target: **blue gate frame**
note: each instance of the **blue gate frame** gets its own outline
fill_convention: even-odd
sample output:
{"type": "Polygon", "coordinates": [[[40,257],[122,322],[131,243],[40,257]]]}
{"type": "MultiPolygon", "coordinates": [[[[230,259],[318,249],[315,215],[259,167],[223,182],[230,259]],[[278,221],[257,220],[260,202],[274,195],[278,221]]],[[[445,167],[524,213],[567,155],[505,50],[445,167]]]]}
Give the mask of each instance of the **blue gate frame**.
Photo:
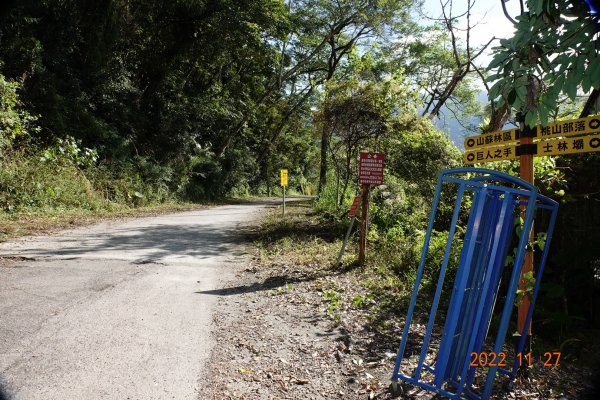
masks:
{"type": "MultiPolygon", "coordinates": [[[[483,352],[487,337],[491,337],[490,324],[495,314],[500,320],[490,352],[500,354],[503,350],[529,239],[536,212],[541,209],[550,213],[546,230],[546,241],[536,268],[536,279],[527,314],[524,332],[528,331],[550,245],[558,207],[556,202],[538,193],[534,186],[522,180],[500,172],[474,168],[461,168],[442,171],[439,177],[416,278],[408,310],[392,380],[394,385],[401,380],[453,399],[463,398],[486,399],[490,397],[497,372],[505,375],[512,381],[515,377],[520,363],[515,355],[511,370],[498,365],[490,365],[486,371],[471,365],[471,354],[483,352]],[[438,211],[443,188],[458,185],[448,236],[417,365],[410,375],[401,372],[420,287],[422,281],[433,229],[438,211]],[[432,346],[431,341],[450,258],[457,230],[457,223],[463,207],[463,200],[472,198],[465,234],[448,307],[439,346],[432,346]],[[523,209],[524,219],[501,313],[494,313],[501,281],[506,261],[515,233],[515,218],[523,209]],[[484,379],[483,389],[479,390],[473,385],[477,375],[484,379]],[[427,354],[436,351],[435,362],[426,362],[427,354]],[[424,371],[434,375],[428,378],[422,376],[424,371]]],[[[518,342],[516,352],[522,353],[526,338],[524,334],[518,342]]]]}

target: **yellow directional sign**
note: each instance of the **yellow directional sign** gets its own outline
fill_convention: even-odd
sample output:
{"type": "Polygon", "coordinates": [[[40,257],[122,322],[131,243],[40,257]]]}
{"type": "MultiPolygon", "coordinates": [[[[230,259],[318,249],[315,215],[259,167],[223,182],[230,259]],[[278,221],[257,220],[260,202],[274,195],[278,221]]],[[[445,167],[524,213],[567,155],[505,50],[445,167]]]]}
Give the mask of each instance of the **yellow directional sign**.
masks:
{"type": "Polygon", "coordinates": [[[518,129],[508,129],[510,130],[497,131],[475,136],[467,137],[464,139],[464,143],[465,149],[469,150],[477,148],[496,146],[500,145],[509,144],[513,143],[518,141],[518,129]]]}
{"type": "MultiPolygon", "coordinates": [[[[600,133],[600,115],[595,116],[550,123],[544,126],[538,125],[533,136],[534,141],[554,138],[579,136],[592,133],[600,133]]],[[[519,142],[519,133],[517,129],[499,131],[468,137],[464,139],[464,146],[467,151],[481,148],[510,144],[514,144],[519,142]]]]}
{"type": "Polygon", "coordinates": [[[595,116],[551,123],[545,126],[537,126],[537,136],[533,139],[547,139],[561,137],[567,137],[600,132],[600,115],[595,116]]]}
{"type": "Polygon", "coordinates": [[[544,156],[583,153],[590,152],[600,152],[600,135],[589,135],[583,137],[569,138],[543,141],[537,142],[537,154],[534,156],[544,156]]]}
{"type": "Polygon", "coordinates": [[[464,155],[464,164],[470,164],[483,163],[495,161],[510,160],[517,158],[516,150],[519,145],[512,145],[496,147],[478,148],[474,150],[466,151],[464,155]]]}
{"type": "Polygon", "coordinates": [[[281,171],[280,169],[281,186],[286,187],[288,186],[288,170],[286,169],[282,169],[281,171]]]}
{"type": "MultiPolygon", "coordinates": [[[[533,155],[537,157],[544,156],[550,156],[594,152],[600,152],[600,135],[588,135],[581,137],[556,139],[540,141],[533,144],[533,155]]],[[[472,164],[514,159],[518,157],[519,151],[518,152],[519,145],[507,145],[509,146],[489,147],[466,151],[464,155],[464,164],[472,164]]]]}

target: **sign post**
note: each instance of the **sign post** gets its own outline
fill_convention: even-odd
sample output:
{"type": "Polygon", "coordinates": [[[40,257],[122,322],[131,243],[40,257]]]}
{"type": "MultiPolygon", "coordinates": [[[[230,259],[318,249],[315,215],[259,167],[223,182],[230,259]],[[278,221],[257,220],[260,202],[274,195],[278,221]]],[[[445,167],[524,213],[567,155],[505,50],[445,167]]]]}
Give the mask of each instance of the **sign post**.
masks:
{"type": "MultiPolygon", "coordinates": [[[[533,157],[572,154],[595,152],[600,152],[600,115],[588,117],[564,121],[558,121],[544,125],[539,125],[534,128],[528,128],[521,120],[519,129],[513,129],[489,133],[465,138],[464,144],[465,148],[464,160],[465,164],[474,164],[505,160],[519,159],[520,169],[520,178],[534,185],[534,174],[533,157]]],[[[519,305],[517,326],[519,335],[526,334],[529,348],[532,325],[530,322],[527,334],[523,332],[529,303],[529,297],[525,295],[519,305]]],[[[525,274],[533,271],[533,252],[528,250],[523,264],[519,284],[519,290],[525,290],[526,284],[525,274]]],[[[532,226],[529,241],[534,240],[534,231],[532,226]]]]}
{"type": "Polygon", "coordinates": [[[365,269],[368,221],[369,195],[371,185],[381,185],[383,182],[384,153],[379,153],[361,152],[359,159],[359,173],[358,182],[361,186],[361,217],[360,226],[359,249],[358,262],[363,270],[365,269]]]}
{"type": "Polygon", "coordinates": [[[355,196],[353,203],[350,210],[349,210],[348,214],[352,219],[343,242],[342,248],[341,249],[337,260],[336,265],[340,265],[348,240],[356,218],[356,213],[360,202],[361,196],[355,196]]]}
{"type": "MultiPolygon", "coordinates": [[[[526,126],[523,119],[519,123],[520,127],[519,131],[521,139],[520,140],[519,171],[521,179],[534,185],[534,180],[533,149],[537,147],[533,142],[533,135],[535,131],[526,126]]],[[[517,332],[521,335],[527,335],[526,345],[525,349],[530,349],[531,345],[532,323],[529,323],[528,332],[524,333],[524,328],[530,303],[528,296],[524,296],[518,306],[518,311],[517,332]]],[[[521,272],[519,283],[519,290],[526,290],[525,274],[529,273],[533,273],[534,251],[527,251],[525,257],[521,272]]],[[[529,235],[528,243],[532,243],[534,238],[534,227],[532,223],[529,235]]],[[[521,212],[524,213],[526,208],[525,206],[521,206],[521,212]]],[[[525,231],[521,234],[528,234],[525,231]]]]}
{"type": "Polygon", "coordinates": [[[285,196],[286,188],[288,185],[288,170],[286,169],[281,169],[280,171],[280,175],[281,185],[283,188],[283,215],[285,215],[285,196]]]}

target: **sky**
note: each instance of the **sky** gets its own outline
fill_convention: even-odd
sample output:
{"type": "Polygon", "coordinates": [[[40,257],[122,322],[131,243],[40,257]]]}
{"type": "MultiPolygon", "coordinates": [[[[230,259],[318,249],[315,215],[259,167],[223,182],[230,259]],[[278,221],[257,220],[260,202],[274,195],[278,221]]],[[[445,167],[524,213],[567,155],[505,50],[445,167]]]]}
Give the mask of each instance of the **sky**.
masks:
{"type": "MultiPolygon", "coordinates": [[[[514,30],[513,24],[506,18],[502,9],[501,0],[476,0],[473,7],[471,17],[471,25],[478,24],[472,30],[470,40],[473,48],[477,48],[489,42],[493,36],[499,39],[512,37],[514,30]]],[[[461,149],[463,148],[463,136],[474,134],[474,132],[468,132],[457,123],[451,115],[447,115],[438,120],[438,128],[446,132],[454,143],[461,149]]],[[[440,0],[424,0],[424,11],[428,17],[437,18],[442,17],[440,0]]],[[[459,15],[466,12],[467,0],[453,0],[453,15],[459,15]]],[[[479,65],[487,66],[492,58],[490,49],[499,42],[497,40],[488,47],[488,51],[482,54],[477,60],[479,65]]],[[[520,13],[519,0],[507,0],[507,10],[513,18],[520,13]]],[[[483,102],[488,101],[483,84],[478,80],[474,81],[480,85],[482,92],[480,98],[483,102]]],[[[465,40],[467,34],[458,32],[458,36],[465,40]]],[[[466,21],[464,17],[460,27],[466,28],[466,21]]],[[[445,2],[450,0],[442,0],[445,2]]]]}
{"type": "MultiPolygon", "coordinates": [[[[471,32],[471,42],[474,47],[478,47],[483,45],[489,41],[492,37],[501,38],[507,38],[512,36],[513,32],[513,25],[505,16],[502,10],[501,0],[475,0],[473,10],[472,8],[471,23],[479,23],[471,32]]],[[[442,17],[440,0],[424,0],[424,10],[427,16],[435,18],[442,17]]],[[[464,13],[467,7],[467,0],[453,0],[453,15],[458,15],[464,13]]],[[[507,3],[507,8],[509,12],[513,17],[519,14],[519,0],[509,0],[507,3]]],[[[482,55],[481,59],[479,60],[481,64],[487,64],[491,59],[490,53],[482,55]]],[[[466,22],[463,17],[461,27],[466,27],[466,22]]],[[[463,39],[467,36],[463,34],[463,39]]]]}

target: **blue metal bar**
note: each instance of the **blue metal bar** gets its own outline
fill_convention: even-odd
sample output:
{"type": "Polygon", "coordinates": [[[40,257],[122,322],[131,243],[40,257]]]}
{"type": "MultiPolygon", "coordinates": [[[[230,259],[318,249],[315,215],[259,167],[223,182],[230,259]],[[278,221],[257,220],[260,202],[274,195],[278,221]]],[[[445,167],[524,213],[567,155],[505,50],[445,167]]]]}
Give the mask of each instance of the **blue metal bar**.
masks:
{"type": "MultiPolygon", "coordinates": [[[[437,184],[429,220],[426,234],[424,240],[420,263],[418,267],[417,274],[409,306],[397,357],[392,379],[396,379],[398,375],[408,339],[409,329],[411,324],[420,284],[422,277],[425,264],[425,260],[431,237],[432,230],[440,199],[442,184],[442,176],[440,176],[437,184]]],[[[461,190],[463,190],[461,185],[461,190]]]]}
{"type": "MultiPolygon", "coordinates": [[[[529,203],[525,212],[525,219],[519,242],[519,246],[515,260],[507,294],[503,310],[499,329],[497,333],[496,340],[493,351],[498,355],[504,342],[513,305],[525,256],[526,248],[533,223],[535,206],[537,202],[537,191],[533,191],[529,198],[529,203]]],[[[489,398],[496,372],[498,368],[496,365],[489,367],[482,396],[483,400],[489,398]]]]}
{"type": "MultiPolygon", "coordinates": [[[[483,344],[487,335],[498,292],[506,258],[513,232],[514,224],[513,208],[516,204],[515,198],[511,193],[505,192],[505,201],[508,208],[500,221],[503,225],[498,238],[494,241],[498,243],[500,247],[495,257],[491,280],[489,286],[492,290],[484,291],[485,301],[485,318],[482,318],[481,325],[477,334],[475,343],[472,351],[479,351],[483,348],[483,344]]],[[[471,367],[467,376],[467,387],[471,386],[475,376],[476,367],[471,367]]]]}
{"type": "Polygon", "coordinates": [[[493,238],[494,227],[497,226],[500,209],[499,197],[500,193],[492,192],[486,205],[486,209],[482,218],[482,228],[478,236],[475,262],[471,265],[465,293],[465,298],[461,308],[459,320],[461,325],[460,334],[455,333],[456,338],[452,348],[452,359],[451,366],[448,376],[455,378],[465,359],[469,358],[467,352],[470,347],[468,345],[469,338],[473,336],[473,332],[477,330],[477,324],[473,324],[473,320],[481,306],[483,305],[482,286],[486,282],[483,278],[486,274],[486,270],[490,256],[489,247],[494,245],[493,238]]]}
{"type": "MultiPolygon", "coordinates": [[[[491,393],[496,374],[500,373],[514,379],[516,369],[514,363],[511,370],[491,365],[485,376],[485,382],[480,393],[476,393],[473,383],[478,373],[476,367],[470,367],[470,352],[481,352],[487,337],[494,311],[506,259],[514,232],[514,218],[513,211],[519,204],[524,206],[524,220],[505,300],[501,311],[499,327],[495,333],[493,351],[498,354],[504,345],[518,285],[536,210],[548,210],[552,212],[548,228],[546,245],[542,254],[532,295],[525,322],[525,330],[529,327],[543,272],[556,219],[557,204],[544,196],[539,196],[532,185],[510,175],[482,169],[468,168],[443,171],[438,178],[437,187],[412,294],[392,379],[401,379],[427,390],[458,400],[464,396],[479,400],[488,399],[491,393]],[[400,372],[407,345],[419,291],[423,277],[435,221],[440,203],[443,184],[458,184],[458,192],[438,279],[424,338],[417,365],[410,377],[400,372]],[[464,196],[467,191],[474,194],[458,266],[451,291],[450,303],[447,311],[443,334],[434,367],[426,362],[444,283],[448,278],[449,259],[456,233],[456,227],[464,196]],[[424,370],[433,374],[432,381],[421,379],[424,370]]],[[[523,336],[517,347],[522,350],[525,341],[523,336]]]]}
{"type": "Polygon", "coordinates": [[[421,381],[413,377],[410,377],[403,374],[399,374],[398,377],[405,381],[414,385],[433,392],[437,393],[450,399],[461,400],[461,396],[451,392],[421,381]]]}
{"type": "MultiPolygon", "coordinates": [[[[462,370],[459,376],[465,376],[470,364],[470,351],[480,352],[482,341],[477,347],[478,337],[481,337],[483,328],[487,330],[487,326],[482,326],[483,316],[485,312],[489,324],[489,317],[491,313],[487,314],[487,309],[490,305],[488,301],[489,298],[488,294],[492,285],[496,283],[493,279],[493,275],[502,270],[503,265],[497,265],[502,262],[504,257],[499,257],[505,244],[506,240],[511,238],[505,236],[506,228],[508,222],[507,215],[512,219],[512,211],[510,207],[513,203],[513,198],[510,194],[505,194],[502,204],[494,236],[497,239],[504,239],[504,241],[500,240],[493,241],[493,246],[490,253],[490,256],[482,291],[484,298],[479,307],[473,325],[479,328],[477,335],[471,335],[468,348],[467,355],[463,363],[462,370]]],[[[475,367],[472,368],[473,372],[472,377],[467,377],[466,381],[463,379],[460,386],[457,391],[460,395],[465,383],[470,387],[474,376],[475,367]]]]}
{"type": "MultiPolygon", "coordinates": [[[[512,176],[508,174],[497,171],[495,171],[479,168],[456,168],[442,171],[442,176],[446,176],[458,174],[468,174],[479,173],[484,175],[491,180],[500,180],[505,182],[514,184],[533,192],[537,192],[536,191],[535,187],[531,184],[518,178],[512,176]]],[[[470,180],[479,179],[477,178],[473,178],[470,180]]]]}
{"type": "Polygon", "coordinates": [[[447,177],[443,179],[446,182],[450,182],[460,184],[460,183],[465,184],[467,189],[475,190],[475,188],[480,188],[487,187],[489,190],[502,191],[510,190],[512,192],[524,196],[529,196],[530,194],[529,192],[523,189],[515,188],[509,188],[502,186],[487,183],[472,181],[467,181],[457,178],[447,177]]]}
{"type": "MultiPolygon", "coordinates": [[[[460,185],[458,190],[457,199],[455,203],[451,224],[447,239],[443,261],[440,270],[435,294],[431,309],[423,344],[418,365],[415,371],[415,378],[418,379],[420,375],[420,371],[426,356],[432,330],[441,294],[445,276],[454,235],[462,202],[464,191],[464,186],[460,185]]],[[[438,367],[436,362],[436,364],[436,370],[438,367]]]]}
{"type": "MultiPolygon", "coordinates": [[[[548,207],[553,207],[552,210],[547,232],[546,240],[540,261],[538,265],[538,269],[535,283],[524,325],[523,332],[528,332],[533,313],[534,306],[538,293],[541,282],[541,278],[543,273],[549,251],[558,209],[558,204],[552,200],[544,197],[544,200],[555,204],[549,204],[548,207]]],[[[522,353],[525,343],[526,335],[521,335],[517,348],[517,354],[522,353]]],[[[512,375],[516,375],[518,368],[518,360],[515,356],[515,362],[514,360],[512,375]]]]}
{"type": "MultiPolygon", "coordinates": [[[[468,274],[467,268],[464,265],[470,265],[477,242],[470,237],[465,239],[463,246],[463,252],[467,246],[465,256],[458,269],[453,292],[451,299],[444,330],[448,334],[443,337],[436,364],[436,373],[434,383],[441,386],[444,378],[454,333],[456,327],[459,308],[461,306],[468,274]]],[[[475,209],[471,234],[475,240],[478,231],[488,191],[485,187],[476,195],[473,205],[475,209]]],[[[466,232],[470,232],[468,228],[466,232]]]]}

